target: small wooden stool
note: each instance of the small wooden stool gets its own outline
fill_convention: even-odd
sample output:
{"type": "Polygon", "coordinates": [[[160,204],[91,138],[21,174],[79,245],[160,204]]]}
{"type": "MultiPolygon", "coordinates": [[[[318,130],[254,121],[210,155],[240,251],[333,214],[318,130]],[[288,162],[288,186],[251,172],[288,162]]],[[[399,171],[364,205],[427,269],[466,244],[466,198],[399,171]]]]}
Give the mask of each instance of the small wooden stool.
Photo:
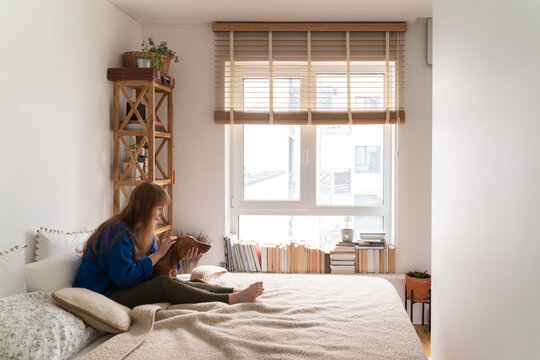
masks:
{"type": "Polygon", "coordinates": [[[413,305],[416,303],[422,303],[422,325],[424,325],[425,307],[426,303],[428,306],[428,328],[431,333],[431,289],[428,290],[428,298],[424,299],[414,299],[414,292],[412,288],[410,296],[408,296],[407,287],[405,284],[405,309],[407,312],[407,303],[410,298],[410,313],[411,323],[413,323],[413,305]]]}

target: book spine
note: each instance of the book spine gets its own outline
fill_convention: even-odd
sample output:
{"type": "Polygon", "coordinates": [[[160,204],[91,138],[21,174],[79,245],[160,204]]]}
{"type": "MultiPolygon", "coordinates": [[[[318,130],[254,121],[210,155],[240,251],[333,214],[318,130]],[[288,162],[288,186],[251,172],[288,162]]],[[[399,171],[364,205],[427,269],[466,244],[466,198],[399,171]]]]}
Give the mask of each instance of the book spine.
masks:
{"type": "Polygon", "coordinates": [[[261,268],[262,272],[267,272],[267,249],[266,247],[262,247],[261,250],[261,268]]]}
{"type": "Polygon", "coordinates": [[[224,239],[224,254],[226,267],[228,271],[231,271],[231,269],[229,265],[228,258],[228,244],[227,246],[228,241],[228,237],[226,236],[222,239],[224,239]]]}
{"type": "Polygon", "coordinates": [[[385,250],[383,249],[384,250],[379,250],[379,273],[385,273],[385,250]]]}
{"type": "Polygon", "coordinates": [[[241,271],[240,272],[244,271],[240,249],[240,245],[237,243],[234,244],[237,266],[237,271],[241,271]]]}
{"type": "Polygon", "coordinates": [[[395,248],[393,245],[389,245],[388,248],[388,272],[391,273],[395,273],[395,248]]]}
{"type": "Polygon", "coordinates": [[[303,273],[304,271],[304,245],[299,245],[298,248],[298,254],[299,258],[298,265],[298,271],[299,273],[303,273]]]}
{"type": "Polygon", "coordinates": [[[362,273],[368,273],[368,250],[363,250],[365,249],[361,250],[362,256],[362,273]]]}
{"type": "Polygon", "coordinates": [[[287,244],[287,273],[291,273],[291,244],[287,244]]]}
{"type": "Polygon", "coordinates": [[[252,246],[251,244],[252,257],[254,260],[254,271],[259,272],[261,271],[259,259],[259,257],[257,253],[257,248],[258,244],[253,244],[252,246]]]}
{"type": "Polygon", "coordinates": [[[274,270],[276,273],[280,273],[280,255],[279,246],[275,246],[274,249],[274,270]]]}
{"type": "Polygon", "coordinates": [[[262,270],[262,257],[261,248],[259,244],[260,243],[255,243],[254,247],[255,249],[255,253],[256,265],[260,273],[262,270]]]}
{"type": "Polygon", "coordinates": [[[375,253],[374,255],[374,250],[367,250],[368,253],[367,258],[367,272],[370,273],[374,273],[375,271],[374,262],[375,258],[374,260],[375,253]]]}
{"type": "Polygon", "coordinates": [[[274,272],[273,265],[273,247],[269,247],[267,248],[268,258],[268,272],[274,272]]]}
{"type": "Polygon", "coordinates": [[[248,255],[247,255],[245,246],[244,244],[240,244],[241,257],[243,265],[243,267],[245,272],[249,272],[250,271],[248,259],[248,255]]]}
{"type": "Polygon", "coordinates": [[[325,253],[324,257],[325,261],[325,273],[330,273],[330,253],[325,253]]]}

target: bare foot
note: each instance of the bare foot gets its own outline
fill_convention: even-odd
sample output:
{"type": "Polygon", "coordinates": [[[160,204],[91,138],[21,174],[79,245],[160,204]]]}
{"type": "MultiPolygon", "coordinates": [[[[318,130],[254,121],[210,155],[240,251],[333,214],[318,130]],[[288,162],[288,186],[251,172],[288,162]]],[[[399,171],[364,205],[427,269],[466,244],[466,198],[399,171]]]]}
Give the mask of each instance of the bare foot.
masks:
{"type": "Polygon", "coordinates": [[[229,304],[235,304],[243,302],[253,302],[256,298],[262,294],[264,290],[262,281],[253,283],[245,289],[240,291],[234,292],[229,295],[229,304]]]}

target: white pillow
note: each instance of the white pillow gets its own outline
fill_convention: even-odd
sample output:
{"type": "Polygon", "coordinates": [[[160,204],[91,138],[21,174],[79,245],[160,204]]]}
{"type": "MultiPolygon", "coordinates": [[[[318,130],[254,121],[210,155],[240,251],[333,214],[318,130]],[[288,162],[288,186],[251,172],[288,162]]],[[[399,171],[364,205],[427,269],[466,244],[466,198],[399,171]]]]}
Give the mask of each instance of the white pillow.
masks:
{"type": "Polygon", "coordinates": [[[57,306],[47,292],[32,292],[0,298],[0,359],[66,359],[77,353],[95,339],[99,334],[96,330],[86,324],[79,318],[57,306]]]}
{"type": "Polygon", "coordinates": [[[115,333],[124,332],[128,330],[131,324],[131,320],[130,315],[131,309],[114,301],[103,295],[84,288],[65,288],[50,294],[57,304],[66,310],[83,319],[86,323],[95,328],[110,333],[115,333]]]}
{"type": "Polygon", "coordinates": [[[59,230],[55,230],[44,228],[40,228],[36,233],[35,242],[34,261],[42,260],[54,254],[61,252],[70,252],[75,255],[78,251],[82,251],[85,241],[89,238],[93,231],[70,232],[66,232],[59,230]]]}
{"type": "Polygon", "coordinates": [[[207,282],[213,282],[219,277],[223,275],[228,272],[226,268],[215,266],[207,265],[205,266],[201,266],[197,267],[191,272],[191,276],[190,280],[198,279],[203,280],[207,282]]]}
{"type": "Polygon", "coordinates": [[[40,261],[29,263],[25,265],[25,273],[27,288],[27,292],[38,291],[44,291],[53,292],[64,288],[71,287],[75,279],[77,271],[81,261],[81,258],[75,256],[71,253],[67,252],[60,252],[40,261]]]}
{"type": "Polygon", "coordinates": [[[17,246],[5,251],[0,251],[0,277],[1,281],[0,290],[0,297],[8,296],[27,292],[26,286],[26,282],[24,274],[25,259],[24,250],[27,246],[26,245],[22,247],[17,246]]]}

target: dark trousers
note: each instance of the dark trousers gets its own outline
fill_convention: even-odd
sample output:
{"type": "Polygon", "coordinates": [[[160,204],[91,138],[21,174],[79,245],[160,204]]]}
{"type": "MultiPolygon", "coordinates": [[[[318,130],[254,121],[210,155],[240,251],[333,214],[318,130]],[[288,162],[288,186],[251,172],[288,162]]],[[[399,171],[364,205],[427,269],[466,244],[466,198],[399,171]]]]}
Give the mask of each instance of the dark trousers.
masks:
{"type": "Polygon", "coordinates": [[[222,287],[198,282],[183,281],[176,278],[165,276],[160,276],[143,282],[129,288],[125,288],[117,291],[111,294],[110,298],[115,301],[128,307],[132,308],[139,305],[160,302],[169,302],[173,304],[200,303],[205,302],[220,301],[229,304],[229,294],[233,292],[233,288],[222,287]]]}

